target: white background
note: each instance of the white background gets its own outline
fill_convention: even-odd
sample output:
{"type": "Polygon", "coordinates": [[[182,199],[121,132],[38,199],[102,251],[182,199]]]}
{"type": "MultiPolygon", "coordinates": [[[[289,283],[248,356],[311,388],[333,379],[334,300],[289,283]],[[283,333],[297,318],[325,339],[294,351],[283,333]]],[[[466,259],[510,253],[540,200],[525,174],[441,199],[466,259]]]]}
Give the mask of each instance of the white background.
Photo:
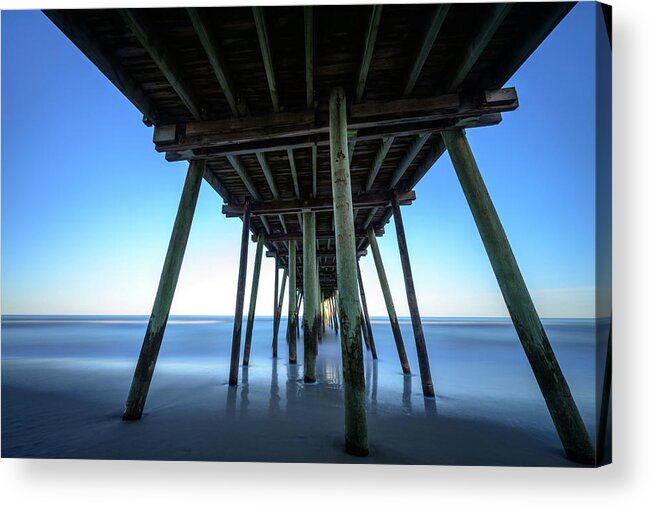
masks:
{"type": "MultiPolygon", "coordinates": [[[[136,503],[155,505],[239,504],[278,505],[389,505],[400,507],[418,503],[449,506],[468,505],[582,505],[600,506],[651,505],[650,429],[651,311],[651,290],[649,237],[651,166],[647,154],[651,144],[650,113],[651,12],[649,0],[613,0],[613,123],[614,159],[613,163],[614,355],[614,465],[595,470],[412,466],[207,463],[129,462],[0,459],[0,497],[4,505],[131,505],[136,503]]],[[[91,1],[39,1],[11,2],[0,0],[1,8],[88,7],[91,1]]],[[[180,0],[127,2],[111,0],[93,1],[91,6],[118,7],[180,5],[180,0]]],[[[217,1],[193,1],[191,5],[217,5],[217,1]]]]}

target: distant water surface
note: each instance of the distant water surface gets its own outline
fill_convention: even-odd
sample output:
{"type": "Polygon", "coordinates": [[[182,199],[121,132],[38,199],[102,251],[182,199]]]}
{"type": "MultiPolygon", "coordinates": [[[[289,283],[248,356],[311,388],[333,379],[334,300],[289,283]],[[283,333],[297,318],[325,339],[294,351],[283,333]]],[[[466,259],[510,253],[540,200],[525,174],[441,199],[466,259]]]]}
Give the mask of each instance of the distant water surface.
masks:
{"type": "MultiPolygon", "coordinates": [[[[434,406],[422,397],[417,358],[409,319],[399,319],[412,371],[412,376],[403,377],[388,319],[373,317],[371,321],[379,358],[375,364],[367,353],[365,367],[370,417],[423,415],[434,410],[438,417],[448,417],[468,421],[478,421],[531,432],[556,452],[559,444],[544,403],[510,319],[462,318],[423,318],[433,380],[437,395],[434,406]]],[[[12,428],[11,414],[24,404],[28,392],[70,394],[104,403],[118,420],[149,318],[141,316],[2,316],[3,455],[21,455],[13,446],[29,445],[29,430],[12,428]],[[5,389],[14,389],[5,400],[5,389]],[[75,379],[83,379],[82,385],[76,385],[75,379]]],[[[150,401],[167,386],[180,386],[187,382],[222,388],[227,383],[233,322],[230,316],[170,317],[151,390],[150,401]]],[[[288,366],[284,318],[280,330],[278,361],[271,359],[272,318],[256,316],[250,368],[241,371],[241,387],[247,386],[247,409],[265,411],[273,404],[277,413],[294,401],[294,383],[302,393],[301,375],[302,345],[299,341],[299,367],[288,366]],[[274,377],[285,379],[273,389],[274,377]]],[[[597,371],[596,322],[591,319],[551,319],[543,321],[548,335],[590,434],[594,437],[595,429],[597,371]]],[[[318,363],[319,403],[341,404],[341,365],[339,338],[328,328],[321,344],[318,363]]],[[[156,408],[153,400],[145,410],[156,408]]],[[[316,399],[304,401],[308,407],[316,399]]]]}

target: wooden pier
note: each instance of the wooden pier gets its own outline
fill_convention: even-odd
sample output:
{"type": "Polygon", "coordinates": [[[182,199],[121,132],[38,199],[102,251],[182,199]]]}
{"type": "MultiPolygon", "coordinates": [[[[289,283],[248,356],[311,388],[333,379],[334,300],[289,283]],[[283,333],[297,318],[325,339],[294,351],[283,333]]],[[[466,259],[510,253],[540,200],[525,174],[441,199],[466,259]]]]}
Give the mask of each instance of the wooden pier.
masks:
{"type": "Polygon", "coordinates": [[[569,3],[531,3],[138,9],[56,10],[44,12],[142,113],[144,122],[153,128],[153,146],[171,162],[189,161],[189,169],[155,301],[123,418],[137,421],[143,412],[192,221],[201,177],[224,199],[223,214],[243,221],[229,384],[238,384],[248,244],[256,240],[255,264],[242,363],[248,365],[251,347],[272,347],[274,357],[285,342],[278,339],[283,299],[289,299],[287,338],[289,363],[297,363],[298,311],[303,310],[303,381],[315,382],[318,341],[324,324],[336,328],[341,340],[345,401],[345,450],[356,455],[369,454],[364,387],[362,329],[373,358],[377,357],[358,263],[371,248],[404,375],[411,374],[401,334],[377,239],[394,218],[416,348],[423,396],[434,397],[436,373],[431,371],[417,300],[418,286],[412,275],[401,207],[415,203],[417,183],[448,150],[518,333],[567,455],[578,462],[594,464],[596,454],[537,314],[464,133],[466,129],[496,125],[519,105],[516,89],[502,87],[575,4],[569,3]],[[265,344],[252,341],[256,310],[257,292],[263,248],[275,260],[274,315],[273,334],[265,344]]]}

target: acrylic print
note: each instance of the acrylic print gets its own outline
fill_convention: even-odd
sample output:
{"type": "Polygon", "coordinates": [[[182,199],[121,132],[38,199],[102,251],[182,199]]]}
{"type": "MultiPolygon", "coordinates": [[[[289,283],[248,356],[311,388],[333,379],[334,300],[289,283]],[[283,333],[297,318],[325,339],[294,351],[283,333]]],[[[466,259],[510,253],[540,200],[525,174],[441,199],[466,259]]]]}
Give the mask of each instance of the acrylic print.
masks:
{"type": "Polygon", "coordinates": [[[610,8],[598,3],[518,3],[53,10],[2,12],[2,457],[50,458],[584,467],[605,465],[611,461],[611,294],[610,290],[611,58],[610,8]]]}

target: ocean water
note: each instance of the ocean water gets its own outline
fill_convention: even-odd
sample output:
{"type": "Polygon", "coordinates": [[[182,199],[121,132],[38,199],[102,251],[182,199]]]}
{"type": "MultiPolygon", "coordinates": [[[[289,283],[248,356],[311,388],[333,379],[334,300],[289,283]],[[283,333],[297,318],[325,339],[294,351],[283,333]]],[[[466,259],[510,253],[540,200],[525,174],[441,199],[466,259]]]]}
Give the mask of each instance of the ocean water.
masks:
{"type": "MultiPolygon", "coordinates": [[[[249,368],[240,368],[240,386],[234,390],[227,387],[233,322],[230,316],[170,317],[143,418],[150,429],[179,425],[193,435],[204,430],[197,418],[220,420],[230,415],[257,432],[263,427],[273,442],[275,423],[278,446],[285,449],[283,437],[292,442],[299,437],[283,428],[297,417],[313,421],[301,438],[312,451],[280,452],[267,442],[265,449],[216,445],[211,455],[204,444],[195,450],[189,440],[182,456],[168,444],[164,433],[157,433],[142,454],[126,452],[117,442],[98,442],[91,437],[94,424],[108,432],[124,432],[120,417],[147,323],[147,316],[3,316],[2,321],[2,456],[86,457],[172,459],[237,459],[292,461],[346,461],[336,441],[341,430],[343,396],[339,337],[328,327],[319,348],[316,387],[301,383],[302,341],[298,346],[299,365],[288,365],[284,318],[279,332],[279,357],[275,362],[271,356],[271,317],[256,317],[249,368]],[[84,415],[73,418],[75,409],[84,415]]],[[[373,362],[368,351],[365,357],[370,439],[378,442],[377,462],[472,463],[473,459],[493,465],[486,453],[495,452],[495,464],[562,464],[562,450],[545,405],[512,324],[509,319],[423,318],[436,401],[423,398],[410,319],[399,320],[413,375],[403,376],[388,319],[373,317],[371,321],[379,359],[373,362]],[[456,461],[454,447],[422,445],[425,438],[454,434],[456,426],[460,428],[459,440],[467,437],[462,432],[486,432],[487,451],[466,449],[461,441],[456,461]],[[511,440],[523,449],[504,450],[511,440]],[[414,423],[411,434],[405,425],[414,423]],[[413,447],[412,455],[404,450],[413,447]]],[[[591,437],[595,437],[602,361],[597,352],[598,323],[591,319],[549,319],[543,323],[591,437]]],[[[234,433],[230,439],[248,441],[247,436],[234,433]]]]}

